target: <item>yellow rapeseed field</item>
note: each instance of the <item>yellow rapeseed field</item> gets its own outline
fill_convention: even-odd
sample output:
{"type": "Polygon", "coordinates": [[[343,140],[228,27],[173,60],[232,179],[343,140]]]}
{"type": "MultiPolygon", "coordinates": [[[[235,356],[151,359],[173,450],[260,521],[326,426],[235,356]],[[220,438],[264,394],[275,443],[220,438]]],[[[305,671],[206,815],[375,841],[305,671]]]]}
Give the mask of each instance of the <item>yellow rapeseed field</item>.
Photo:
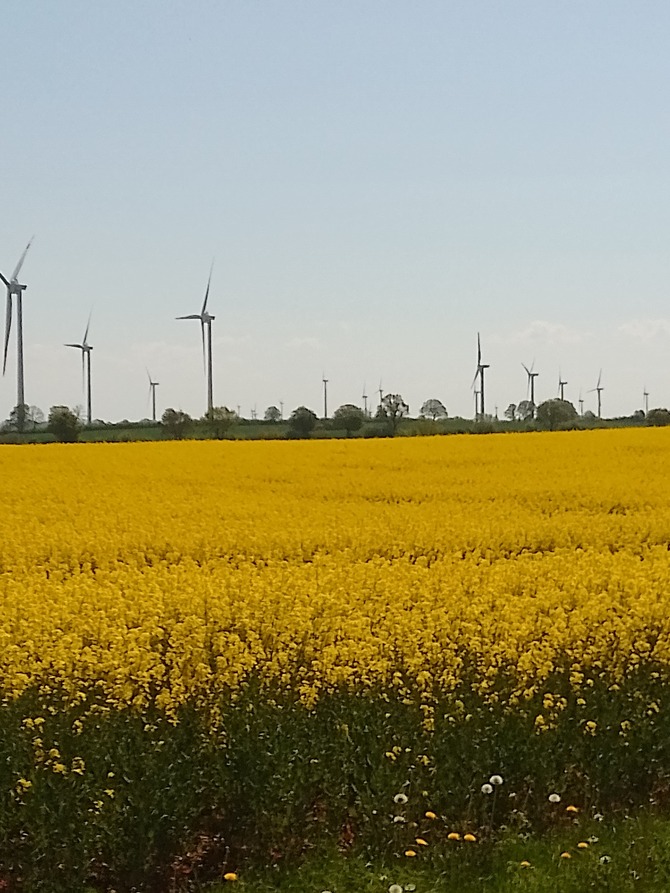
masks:
{"type": "Polygon", "coordinates": [[[96,683],[110,706],[155,704],[168,711],[191,699],[197,702],[235,693],[251,678],[271,691],[294,690],[310,706],[323,691],[339,686],[364,691],[394,688],[403,697],[417,690],[425,703],[456,686],[466,669],[477,691],[495,701],[500,677],[512,683],[509,704],[535,693],[559,665],[578,688],[597,675],[615,683],[644,660],[670,665],[670,431],[638,429],[550,434],[410,438],[382,441],[156,443],[3,447],[0,456],[0,688],[10,701],[32,686],[63,691],[72,699],[96,683]]]}

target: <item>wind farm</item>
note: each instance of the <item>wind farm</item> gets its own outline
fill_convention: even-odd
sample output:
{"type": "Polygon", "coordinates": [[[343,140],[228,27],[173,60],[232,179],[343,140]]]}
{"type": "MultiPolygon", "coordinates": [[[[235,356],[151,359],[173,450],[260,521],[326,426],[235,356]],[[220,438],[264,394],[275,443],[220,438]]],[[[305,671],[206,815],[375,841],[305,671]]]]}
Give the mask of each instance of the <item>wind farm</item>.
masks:
{"type": "MultiPolygon", "coordinates": [[[[32,242],[32,238],[24,248],[10,277],[0,274],[6,290],[6,306],[3,363],[3,374],[7,371],[13,325],[16,318],[17,391],[13,415],[16,433],[23,433],[29,408],[25,398],[23,312],[23,293],[27,286],[18,280],[32,242]]],[[[177,320],[193,320],[200,323],[202,358],[205,387],[205,405],[203,418],[211,422],[215,414],[212,322],[216,319],[209,309],[213,269],[212,261],[200,312],[177,316],[177,320]]],[[[497,404],[493,415],[487,412],[488,374],[492,364],[484,361],[481,331],[476,333],[476,366],[471,388],[474,398],[473,423],[499,423],[497,404]]],[[[575,419],[588,423],[590,418],[603,422],[603,373],[600,369],[595,387],[588,389],[587,393],[595,395],[592,411],[586,409],[581,387],[578,398],[571,404],[567,390],[569,383],[559,367],[557,399],[546,394],[544,401],[554,399],[573,407],[575,419]]],[[[83,415],[86,425],[91,426],[93,422],[92,377],[92,345],[88,342],[91,319],[90,313],[81,342],[65,342],[65,346],[81,351],[82,384],[85,406],[83,415]]],[[[537,379],[541,376],[534,359],[530,365],[520,362],[526,376],[526,404],[519,403],[519,420],[532,422],[542,398],[538,398],[537,379]]],[[[160,381],[154,379],[146,366],[151,424],[159,424],[156,393],[160,381]]],[[[321,421],[325,424],[330,422],[329,399],[330,378],[321,371],[322,403],[321,421]]],[[[642,409],[636,408],[637,416],[630,414],[633,420],[646,419],[649,413],[649,391],[645,383],[642,392],[642,409]]],[[[226,387],[228,402],[239,407],[236,416],[242,422],[244,415],[234,393],[236,382],[228,381],[226,387]]],[[[372,423],[366,384],[360,397],[362,417],[372,423]]],[[[378,390],[379,402],[376,420],[383,420],[386,410],[384,389],[380,378],[378,390]]],[[[281,412],[266,412],[265,419],[284,421],[284,401],[280,401],[281,412]]],[[[251,421],[261,423],[255,400],[248,416],[251,421]]],[[[40,313],[40,296],[35,295],[34,314],[40,313]]],[[[505,414],[506,419],[516,420],[516,412],[508,409],[505,414]]],[[[436,382],[435,393],[445,386],[446,382],[436,382]]],[[[347,406],[356,405],[356,399],[346,401],[347,406]]],[[[404,388],[400,386],[394,396],[399,397],[404,388]]]]}

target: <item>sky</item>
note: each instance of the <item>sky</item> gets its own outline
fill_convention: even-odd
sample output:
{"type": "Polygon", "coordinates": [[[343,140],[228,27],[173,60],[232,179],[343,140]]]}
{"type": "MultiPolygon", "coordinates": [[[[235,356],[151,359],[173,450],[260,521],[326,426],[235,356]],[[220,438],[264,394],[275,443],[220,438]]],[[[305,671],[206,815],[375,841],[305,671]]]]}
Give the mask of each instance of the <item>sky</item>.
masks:
{"type": "MultiPolygon", "coordinates": [[[[415,415],[427,398],[440,398],[450,414],[472,417],[478,331],[486,364],[486,412],[499,412],[527,397],[526,365],[536,364],[536,403],[557,395],[560,370],[567,399],[596,410],[595,386],[602,369],[602,415],[625,415],[641,407],[646,388],[650,406],[670,406],[670,53],[670,4],[653,0],[563,0],[559,3],[515,0],[141,0],[4,0],[0,8],[0,104],[4,125],[0,151],[0,271],[9,276],[31,235],[35,237],[23,267],[26,402],[40,407],[84,405],[80,353],[63,344],[81,341],[90,314],[94,417],[113,421],[150,415],[147,368],[157,382],[158,413],[171,406],[200,417],[207,407],[199,323],[174,318],[200,311],[212,261],[214,402],[249,415],[283,403],[285,415],[301,404],[323,414],[323,376],[328,379],[328,412],[344,403],[377,405],[379,390],[401,394],[415,415]]],[[[0,380],[0,419],[16,404],[16,323],[14,319],[5,375],[0,380]]]]}

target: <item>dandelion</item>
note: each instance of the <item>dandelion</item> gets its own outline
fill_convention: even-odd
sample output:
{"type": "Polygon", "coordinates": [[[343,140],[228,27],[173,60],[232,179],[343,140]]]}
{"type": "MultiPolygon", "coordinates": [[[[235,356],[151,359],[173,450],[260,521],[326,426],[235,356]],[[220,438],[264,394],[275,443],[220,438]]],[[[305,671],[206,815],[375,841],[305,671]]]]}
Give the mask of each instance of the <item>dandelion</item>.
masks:
{"type": "Polygon", "coordinates": [[[493,788],[491,784],[487,783],[486,783],[481,786],[481,792],[484,794],[490,794],[493,792],[493,788]]]}
{"type": "Polygon", "coordinates": [[[464,841],[469,842],[476,842],[476,838],[473,834],[469,833],[466,833],[463,838],[464,841]]]}
{"type": "Polygon", "coordinates": [[[565,859],[569,859],[571,858],[571,854],[568,852],[566,851],[561,853],[560,858],[565,859]]]}
{"type": "Polygon", "coordinates": [[[589,843],[585,841],[580,841],[577,845],[578,850],[579,849],[586,849],[589,847],[589,843]]]}
{"type": "Polygon", "coordinates": [[[401,823],[405,823],[406,821],[405,817],[401,815],[397,815],[393,817],[393,822],[397,824],[401,823]]]}
{"type": "Polygon", "coordinates": [[[565,808],[567,813],[575,814],[579,812],[579,808],[573,805],[569,805],[565,808]]]}
{"type": "Polygon", "coordinates": [[[428,843],[424,838],[418,837],[415,840],[416,844],[420,846],[428,846],[428,843]]]}
{"type": "Polygon", "coordinates": [[[388,893],[403,893],[403,888],[398,884],[394,884],[396,883],[390,885],[388,889],[388,893]]]}
{"type": "Polygon", "coordinates": [[[237,881],[238,877],[237,873],[233,872],[228,872],[224,874],[223,879],[226,881],[237,881]]]}
{"type": "Polygon", "coordinates": [[[599,862],[602,864],[608,864],[612,861],[612,857],[606,854],[604,854],[599,858],[599,862]]]}
{"type": "Polygon", "coordinates": [[[453,841],[460,841],[461,837],[461,835],[457,832],[452,832],[447,835],[447,839],[453,841]]]}
{"type": "Polygon", "coordinates": [[[411,849],[406,849],[404,855],[407,857],[415,857],[417,854],[415,850],[411,849]]]}
{"type": "Polygon", "coordinates": [[[499,775],[492,775],[489,780],[490,784],[495,786],[499,786],[503,784],[503,778],[499,775]]]}
{"type": "Polygon", "coordinates": [[[525,860],[524,860],[520,862],[520,867],[523,868],[527,868],[531,867],[531,863],[529,861],[525,860]]]}
{"type": "Polygon", "coordinates": [[[408,802],[407,796],[403,793],[398,793],[393,797],[394,803],[403,805],[408,802]]]}
{"type": "Polygon", "coordinates": [[[549,802],[550,802],[554,804],[560,803],[561,799],[560,795],[557,793],[551,793],[548,798],[549,802]]]}
{"type": "Polygon", "coordinates": [[[434,812],[430,811],[426,811],[424,815],[426,816],[424,817],[430,820],[436,820],[437,816],[434,812]]]}

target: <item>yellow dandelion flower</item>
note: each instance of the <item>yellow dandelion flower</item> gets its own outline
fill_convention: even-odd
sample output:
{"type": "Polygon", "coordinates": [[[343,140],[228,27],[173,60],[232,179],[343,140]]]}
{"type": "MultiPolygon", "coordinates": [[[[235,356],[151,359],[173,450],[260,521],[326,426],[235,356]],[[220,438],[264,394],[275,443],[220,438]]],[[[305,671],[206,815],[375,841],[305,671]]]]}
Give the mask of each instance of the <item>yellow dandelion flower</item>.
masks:
{"type": "Polygon", "coordinates": [[[560,858],[565,859],[569,859],[571,858],[571,854],[569,852],[565,851],[561,853],[560,858]]]}
{"type": "Polygon", "coordinates": [[[237,873],[233,872],[228,872],[224,874],[223,879],[226,881],[237,881],[238,877],[237,873]]]}
{"type": "Polygon", "coordinates": [[[428,846],[428,843],[424,838],[418,837],[415,840],[416,844],[420,846],[428,846]]]}
{"type": "Polygon", "coordinates": [[[430,820],[436,820],[437,818],[437,814],[431,811],[426,811],[424,815],[426,816],[424,817],[430,820]]]}
{"type": "Polygon", "coordinates": [[[407,857],[415,857],[417,854],[415,850],[411,849],[406,849],[404,855],[407,857]]]}
{"type": "Polygon", "coordinates": [[[450,832],[447,836],[448,841],[449,840],[456,841],[460,841],[461,839],[461,835],[457,832],[450,832]]]}
{"type": "Polygon", "coordinates": [[[573,805],[569,805],[565,808],[567,813],[575,814],[579,812],[579,808],[573,805]]]}
{"type": "Polygon", "coordinates": [[[467,842],[476,842],[476,836],[471,833],[467,833],[463,836],[463,840],[467,842]]]}
{"type": "Polygon", "coordinates": [[[584,841],[580,841],[577,845],[577,848],[582,849],[587,849],[589,846],[588,842],[584,841]]]}

